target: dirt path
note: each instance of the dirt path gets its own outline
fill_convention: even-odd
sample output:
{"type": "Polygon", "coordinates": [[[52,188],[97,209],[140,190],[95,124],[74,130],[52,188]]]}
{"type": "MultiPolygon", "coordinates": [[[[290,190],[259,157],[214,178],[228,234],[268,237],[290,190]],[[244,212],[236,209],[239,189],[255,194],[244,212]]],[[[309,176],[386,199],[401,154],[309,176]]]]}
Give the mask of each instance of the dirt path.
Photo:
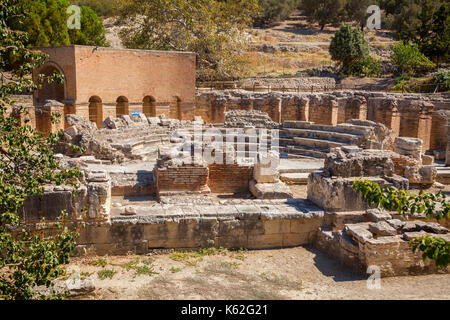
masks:
{"type": "Polygon", "coordinates": [[[144,256],[106,257],[77,258],[72,261],[71,267],[76,266],[81,270],[83,276],[90,276],[95,280],[96,291],[83,299],[92,299],[450,299],[450,275],[436,275],[386,278],[381,280],[381,290],[367,290],[367,282],[364,277],[354,274],[317,250],[301,247],[287,249],[247,251],[209,250],[202,253],[188,253],[176,252],[144,256]],[[115,272],[111,278],[99,279],[99,275],[110,275],[115,272]]]}

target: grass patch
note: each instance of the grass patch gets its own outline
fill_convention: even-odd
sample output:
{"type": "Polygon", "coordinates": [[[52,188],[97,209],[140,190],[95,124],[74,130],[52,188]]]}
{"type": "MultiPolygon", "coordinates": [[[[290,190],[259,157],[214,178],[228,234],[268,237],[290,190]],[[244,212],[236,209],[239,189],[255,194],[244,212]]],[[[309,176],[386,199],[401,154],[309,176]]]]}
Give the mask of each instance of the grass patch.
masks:
{"type": "Polygon", "coordinates": [[[99,258],[95,260],[91,263],[91,264],[95,266],[99,266],[103,268],[106,267],[107,263],[107,260],[104,258],[99,258]]]}
{"type": "Polygon", "coordinates": [[[140,258],[138,256],[137,258],[131,261],[125,263],[119,264],[111,264],[114,266],[118,266],[123,268],[127,270],[128,271],[135,268],[139,263],[140,262],[140,258]]]}
{"type": "Polygon", "coordinates": [[[107,278],[112,279],[113,277],[117,272],[113,270],[109,269],[106,269],[102,270],[97,273],[99,278],[102,280],[103,280],[107,278]]]}
{"type": "Polygon", "coordinates": [[[177,273],[181,271],[183,269],[181,268],[171,267],[170,270],[172,273],[177,273]]]}
{"type": "Polygon", "coordinates": [[[154,271],[153,266],[143,265],[145,266],[136,266],[132,268],[135,270],[135,276],[144,275],[153,276],[151,275],[158,274],[158,273],[154,271]]]}
{"type": "Polygon", "coordinates": [[[214,255],[228,256],[240,260],[244,260],[245,258],[244,254],[244,250],[241,249],[235,252],[231,252],[227,249],[221,247],[217,248],[213,247],[203,248],[195,251],[181,251],[173,252],[170,257],[172,260],[183,263],[188,266],[197,266],[198,262],[203,261],[203,258],[207,256],[216,256],[214,255]]]}

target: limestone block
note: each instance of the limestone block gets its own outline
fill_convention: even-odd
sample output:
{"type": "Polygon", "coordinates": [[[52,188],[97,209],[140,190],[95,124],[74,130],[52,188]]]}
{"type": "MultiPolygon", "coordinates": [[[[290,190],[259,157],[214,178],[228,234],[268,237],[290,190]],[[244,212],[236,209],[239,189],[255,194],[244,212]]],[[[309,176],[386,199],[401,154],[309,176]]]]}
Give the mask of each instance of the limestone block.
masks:
{"type": "Polygon", "coordinates": [[[353,152],[347,153],[340,148],[335,148],[332,152],[328,153],[324,165],[324,172],[332,176],[345,177],[378,176],[391,176],[394,172],[394,165],[390,156],[390,152],[379,150],[363,150],[359,152],[353,152]]]}
{"type": "Polygon", "coordinates": [[[378,209],[370,209],[366,211],[366,214],[370,221],[376,222],[388,220],[393,218],[391,216],[389,213],[382,211],[378,209]]]}
{"type": "Polygon", "coordinates": [[[146,115],[143,113],[139,113],[138,118],[139,118],[141,122],[146,122],[144,123],[148,122],[146,115]]]}
{"type": "Polygon", "coordinates": [[[422,155],[422,165],[432,165],[434,162],[434,156],[428,155],[422,155]]]}
{"type": "Polygon", "coordinates": [[[123,119],[128,126],[130,126],[134,124],[134,123],[130,117],[129,115],[123,115],[122,114],[121,119],[123,119]]]}
{"type": "Polygon", "coordinates": [[[292,198],[293,194],[291,190],[283,182],[273,183],[259,183],[254,180],[250,180],[249,187],[250,191],[256,198],[261,199],[279,199],[292,198]]]}
{"type": "MultiPolygon", "coordinates": [[[[313,172],[308,176],[307,197],[308,199],[318,206],[326,210],[333,211],[348,211],[367,210],[367,203],[361,199],[361,195],[356,192],[352,187],[355,178],[327,177],[322,172],[313,172]]],[[[383,187],[389,184],[385,179],[378,177],[364,177],[362,178],[377,183],[383,187]]]]}
{"type": "Polygon", "coordinates": [[[126,206],[121,214],[122,215],[126,215],[128,216],[132,215],[136,215],[137,213],[136,208],[135,208],[131,206],[126,206]]]}
{"type": "Polygon", "coordinates": [[[345,233],[354,238],[360,242],[365,242],[369,239],[373,238],[373,236],[371,232],[364,227],[364,225],[360,224],[346,224],[344,228],[345,233]]]}
{"type": "Polygon", "coordinates": [[[406,168],[405,166],[405,178],[407,178],[411,184],[424,184],[428,185],[434,183],[437,175],[437,170],[435,167],[431,166],[416,167],[411,167],[407,166],[406,168]]]}
{"type": "Polygon", "coordinates": [[[397,233],[396,229],[391,226],[390,224],[385,221],[377,221],[379,222],[374,222],[369,224],[369,230],[373,233],[380,236],[389,236],[396,235],[397,233]]]}
{"type": "Polygon", "coordinates": [[[387,223],[397,230],[401,230],[406,223],[407,222],[402,221],[398,219],[390,219],[385,221],[387,222],[387,223]]]}
{"type": "Polygon", "coordinates": [[[87,189],[88,213],[88,217],[91,219],[109,220],[110,216],[111,198],[111,181],[105,182],[89,182],[87,189]]]}
{"type": "Polygon", "coordinates": [[[400,153],[398,154],[409,156],[416,159],[420,160],[421,159],[423,140],[418,138],[402,137],[397,137],[394,142],[394,146],[395,152],[400,153]]]}
{"type": "Polygon", "coordinates": [[[279,183],[279,172],[278,168],[279,164],[279,154],[272,151],[267,153],[267,157],[264,157],[258,154],[258,161],[254,164],[253,176],[255,180],[259,183],[279,183]]]}
{"type": "Polygon", "coordinates": [[[449,233],[449,230],[438,223],[434,222],[427,222],[426,224],[422,226],[422,230],[426,231],[427,232],[438,234],[445,234],[449,233]]]}
{"type": "Polygon", "coordinates": [[[161,119],[158,117],[148,117],[147,119],[149,124],[155,126],[160,125],[161,123],[161,119]]]}

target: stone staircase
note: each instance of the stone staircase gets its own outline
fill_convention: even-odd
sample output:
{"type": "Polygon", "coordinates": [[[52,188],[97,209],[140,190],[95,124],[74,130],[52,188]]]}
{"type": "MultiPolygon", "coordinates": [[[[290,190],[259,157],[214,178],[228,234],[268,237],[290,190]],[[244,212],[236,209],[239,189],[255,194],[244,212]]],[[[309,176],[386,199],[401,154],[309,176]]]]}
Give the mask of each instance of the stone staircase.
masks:
{"type": "Polygon", "coordinates": [[[358,147],[361,143],[370,132],[370,128],[363,126],[359,126],[345,123],[334,126],[330,125],[321,125],[310,122],[302,121],[285,121],[279,135],[280,152],[286,154],[288,158],[325,158],[326,153],[328,153],[330,148],[354,145],[358,147]]]}

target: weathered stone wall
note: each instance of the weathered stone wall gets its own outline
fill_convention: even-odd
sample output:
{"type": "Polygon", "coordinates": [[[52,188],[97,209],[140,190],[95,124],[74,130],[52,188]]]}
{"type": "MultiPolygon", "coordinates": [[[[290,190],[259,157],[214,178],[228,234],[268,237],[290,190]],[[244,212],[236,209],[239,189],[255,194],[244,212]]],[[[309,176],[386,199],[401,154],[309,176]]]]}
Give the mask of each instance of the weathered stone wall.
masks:
{"type": "Polygon", "coordinates": [[[131,217],[121,216],[112,218],[110,224],[98,223],[87,223],[85,228],[81,229],[80,236],[77,240],[79,252],[83,250],[101,255],[108,254],[125,254],[129,252],[145,253],[154,248],[196,248],[203,247],[250,248],[255,249],[288,247],[308,244],[314,241],[318,228],[324,224],[324,212],[300,199],[291,199],[288,204],[285,200],[261,200],[257,203],[251,200],[237,204],[232,200],[224,200],[222,205],[195,205],[188,203],[180,203],[177,207],[171,204],[165,205],[158,204],[154,206],[145,208],[145,212],[131,217]]]}
{"type": "Polygon", "coordinates": [[[448,99],[422,95],[397,94],[361,91],[339,91],[323,93],[284,93],[278,92],[262,93],[239,90],[209,91],[199,90],[196,100],[196,115],[202,116],[205,121],[213,123],[223,123],[226,110],[247,109],[252,108],[266,112],[274,122],[278,122],[286,120],[294,120],[309,121],[319,124],[334,125],[345,122],[350,119],[369,120],[381,123],[394,131],[394,137],[399,136],[419,138],[424,141],[423,151],[432,150],[443,147],[447,141],[442,124],[446,121],[442,117],[442,112],[436,114],[437,110],[450,108],[448,99]]]}

